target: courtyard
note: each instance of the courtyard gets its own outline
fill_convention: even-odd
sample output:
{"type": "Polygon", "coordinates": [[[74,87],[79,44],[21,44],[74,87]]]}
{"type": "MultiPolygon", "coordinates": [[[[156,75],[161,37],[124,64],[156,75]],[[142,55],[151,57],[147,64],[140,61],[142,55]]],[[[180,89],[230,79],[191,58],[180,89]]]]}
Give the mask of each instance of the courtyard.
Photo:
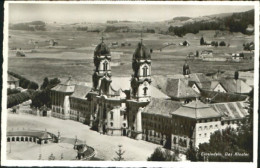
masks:
{"type": "Polygon", "coordinates": [[[49,132],[56,134],[59,132],[61,133],[61,138],[65,138],[72,141],[70,143],[66,142],[62,142],[57,144],[45,144],[41,146],[36,144],[32,144],[27,142],[12,142],[11,147],[11,153],[9,152],[10,148],[10,144],[8,144],[7,149],[7,159],[15,159],[22,160],[31,159],[35,160],[39,159],[39,154],[42,153],[42,159],[47,159],[52,152],[55,157],[59,161],[62,153],[64,160],[74,160],[76,155],[76,150],[74,152],[72,143],[74,142],[76,135],[79,140],[86,141],[86,144],[94,148],[96,152],[96,158],[103,160],[112,160],[117,156],[115,152],[118,150],[118,145],[122,145],[122,148],[125,152],[124,159],[128,161],[146,161],[147,159],[159,145],[140,140],[136,140],[121,136],[110,136],[101,134],[90,129],[90,127],[81,123],[69,120],[63,120],[51,117],[43,117],[26,114],[22,113],[18,114],[14,114],[8,113],[7,130],[29,130],[27,129],[36,130],[43,130],[45,129],[49,132]],[[19,145],[19,143],[23,143],[23,145],[19,145]]]}

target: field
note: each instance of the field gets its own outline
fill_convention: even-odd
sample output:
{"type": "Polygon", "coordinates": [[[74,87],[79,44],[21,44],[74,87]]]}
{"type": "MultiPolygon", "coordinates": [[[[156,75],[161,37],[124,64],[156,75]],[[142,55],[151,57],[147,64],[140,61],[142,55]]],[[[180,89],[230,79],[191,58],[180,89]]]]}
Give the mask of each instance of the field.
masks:
{"type": "MultiPolygon", "coordinates": [[[[101,37],[101,33],[87,32],[67,30],[67,31],[58,30],[46,31],[37,31],[33,32],[25,31],[9,30],[9,37],[8,70],[15,72],[31,80],[41,84],[45,76],[51,78],[58,77],[64,80],[69,76],[78,81],[91,82],[91,77],[94,68],[93,61],[93,54],[95,47],[100,41],[101,37]],[[23,49],[27,57],[16,57],[16,53],[14,48],[23,49]],[[48,40],[54,39],[58,42],[58,46],[50,47],[48,40]]],[[[241,52],[243,49],[243,43],[253,41],[253,36],[249,36],[238,33],[231,34],[226,32],[223,36],[214,38],[215,31],[203,31],[197,34],[188,34],[183,37],[179,37],[167,35],[145,33],[143,36],[144,42],[147,47],[153,49],[152,58],[152,71],[153,75],[169,75],[182,73],[182,67],[188,53],[193,52],[207,50],[213,50],[214,56],[224,57],[228,54],[235,52],[241,52]],[[200,46],[199,41],[202,35],[206,41],[224,41],[231,45],[228,47],[214,47],[200,46]],[[188,40],[191,45],[187,47],[180,46],[178,45],[185,40],[188,40]],[[163,47],[167,43],[174,43],[174,45],[164,48],[160,51],[159,49],[163,47]]],[[[136,33],[104,33],[106,43],[118,42],[119,47],[111,47],[111,52],[116,53],[120,55],[120,59],[113,59],[112,53],[112,62],[121,62],[112,66],[112,76],[131,76],[132,72],[131,63],[132,59],[132,55],[140,39],[140,34],[136,33]],[[131,43],[131,46],[120,47],[123,42],[131,43]]],[[[249,61],[240,63],[228,62],[215,62],[189,61],[190,68],[192,73],[198,72],[207,73],[215,72],[219,69],[223,71],[232,71],[240,69],[244,69],[253,68],[253,61],[249,61]]]]}

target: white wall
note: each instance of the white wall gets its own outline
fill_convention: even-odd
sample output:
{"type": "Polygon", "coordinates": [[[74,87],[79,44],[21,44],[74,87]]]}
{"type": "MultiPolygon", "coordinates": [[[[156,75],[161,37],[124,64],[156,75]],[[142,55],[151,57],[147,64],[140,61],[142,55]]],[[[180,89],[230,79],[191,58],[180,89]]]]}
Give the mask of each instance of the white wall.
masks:
{"type": "Polygon", "coordinates": [[[196,123],[196,127],[195,142],[195,146],[198,147],[200,143],[210,142],[209,141],[211,133],[212,134],[216,131],[221,130],[221,121],[214,121],[210,122],[206,122],[200,123],[196,123]]]}
{"type": "Polygon", "coordinates": [[[195,92],[200,93],[199,89],[198,88],[194,83],[192,87],[192,88],[195,92]]]}
{"type": "Polygon", "coordinates": [[[217,84],[217,85],[213,90],[213,91],[218,92],[226,93],[225,89],[219,84],[217,84]]]}

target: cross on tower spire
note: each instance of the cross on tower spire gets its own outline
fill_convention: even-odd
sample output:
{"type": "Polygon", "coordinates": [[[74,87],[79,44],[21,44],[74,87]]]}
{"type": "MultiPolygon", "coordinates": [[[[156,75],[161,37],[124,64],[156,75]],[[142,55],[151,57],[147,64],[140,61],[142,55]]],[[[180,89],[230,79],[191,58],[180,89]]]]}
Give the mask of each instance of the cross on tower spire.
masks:
{"type": "Polygon", "coordinates": [[[141,45],[143,41],[143,28],[142,26],[141,35],[141,45]]]}
{"type": "Polygon", "coordinates": [[[104,39],[103,32],[102,33],[101,41],[103,44],[104,39]]]}

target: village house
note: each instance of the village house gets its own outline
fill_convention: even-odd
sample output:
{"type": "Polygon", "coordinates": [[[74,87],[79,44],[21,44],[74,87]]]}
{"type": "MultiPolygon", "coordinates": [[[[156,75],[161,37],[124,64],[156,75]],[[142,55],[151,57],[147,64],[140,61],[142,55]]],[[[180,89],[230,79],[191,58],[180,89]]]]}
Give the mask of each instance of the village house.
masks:
{"type": "Polygon", "coordinates": [[[211,50],[203,50],[200,54],[199,58],[203,59],[206,58],[212,58],[213,56],[213,51],[211,50]]]}
{"type": "Polygon", "coordinates": [[[18,79],[13,76],[9,74],[8,75],[7,84],[7,88],[11,89],[15,89],[19,87],[19,79],[18,79]]]}

